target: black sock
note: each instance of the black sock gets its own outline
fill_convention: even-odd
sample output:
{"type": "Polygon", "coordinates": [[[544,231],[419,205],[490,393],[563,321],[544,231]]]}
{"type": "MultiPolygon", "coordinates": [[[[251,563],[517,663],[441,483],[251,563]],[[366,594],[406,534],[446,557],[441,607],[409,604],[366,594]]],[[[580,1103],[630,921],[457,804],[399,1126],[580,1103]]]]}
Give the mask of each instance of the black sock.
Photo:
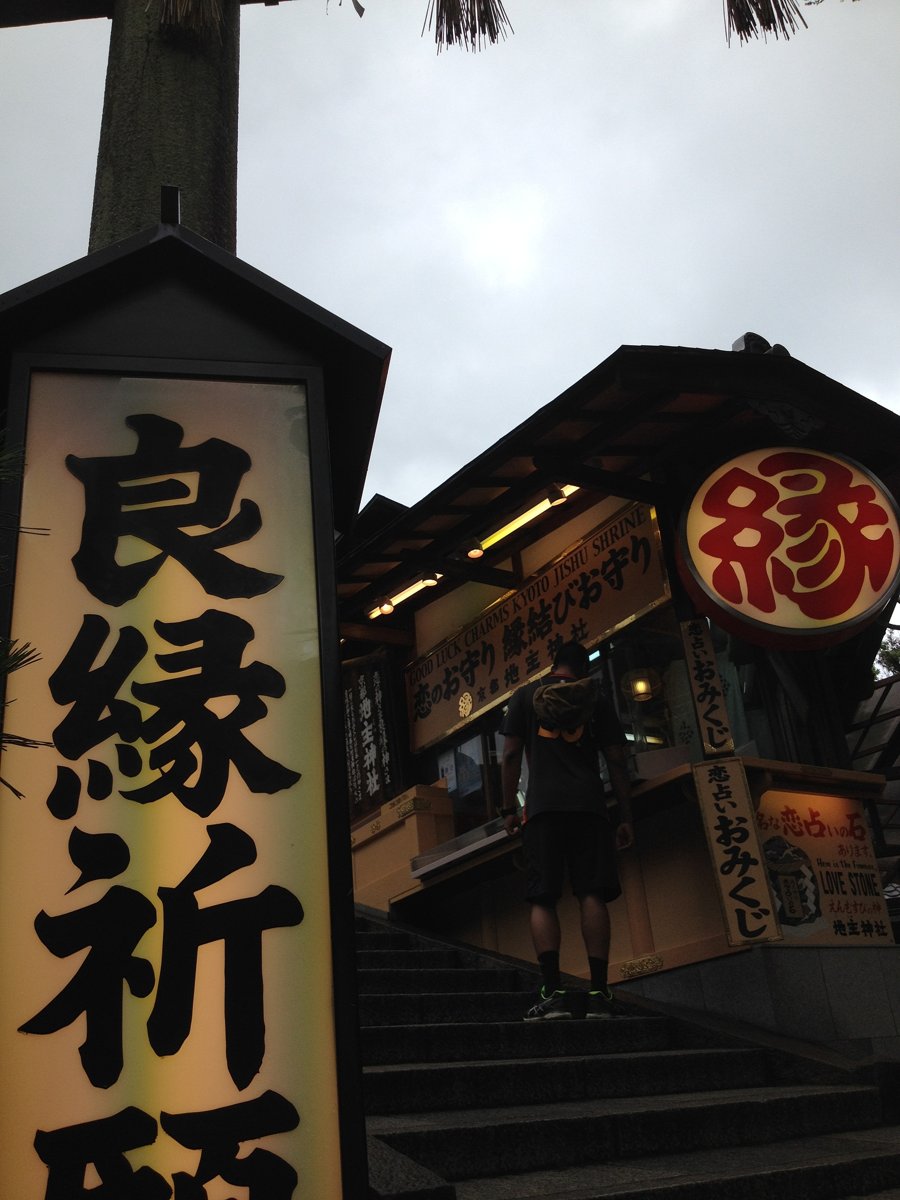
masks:
{"type": "Polygon", "coordinates": [[[607,990],[608,984],[607,980],[608,972],[608,960],[591,957],[588,958],[591,980],[590,991],[603,991],[607,990]]]}
{"type": "Polygon", "coordinates": [[[545,996],[559,988],[560,981],[559,960],[559,951],[547,951],[538,955],[538,962],[542,972],[545,996]]]}

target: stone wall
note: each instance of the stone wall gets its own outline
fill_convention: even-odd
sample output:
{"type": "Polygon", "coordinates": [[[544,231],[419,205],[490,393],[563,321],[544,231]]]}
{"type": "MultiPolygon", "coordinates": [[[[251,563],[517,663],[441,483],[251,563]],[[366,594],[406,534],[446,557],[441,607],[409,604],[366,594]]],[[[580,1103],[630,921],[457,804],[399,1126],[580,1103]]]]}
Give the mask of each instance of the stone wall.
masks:
{"type": "Polygon", "coordinates": [[[900,946],[857,948],[762,946],[620,984],[620,990],[660,1004],[671,1005],[704,1016],[733,1020],[783,1036],[823,1045],[856,1060],[875,1059],[900,1061],[900,946]]]}

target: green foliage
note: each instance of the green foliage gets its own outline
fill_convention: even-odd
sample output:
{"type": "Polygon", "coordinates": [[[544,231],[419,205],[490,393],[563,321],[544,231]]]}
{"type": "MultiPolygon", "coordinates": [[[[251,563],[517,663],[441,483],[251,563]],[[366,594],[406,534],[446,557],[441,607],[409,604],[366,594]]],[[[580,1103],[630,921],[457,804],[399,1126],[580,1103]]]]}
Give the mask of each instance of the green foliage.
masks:
{"type": "Polygon", "coordinates": [[[900,627],[889,624],[873,666],[876,678],[885,678],[895,675],[900,675],[900,627]]]}

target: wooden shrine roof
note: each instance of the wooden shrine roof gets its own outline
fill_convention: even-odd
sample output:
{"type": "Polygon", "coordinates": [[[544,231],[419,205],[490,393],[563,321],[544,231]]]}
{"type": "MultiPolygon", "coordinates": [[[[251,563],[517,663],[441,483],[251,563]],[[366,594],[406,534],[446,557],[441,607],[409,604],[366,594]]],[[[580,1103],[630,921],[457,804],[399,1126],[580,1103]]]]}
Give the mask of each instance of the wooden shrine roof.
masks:
{"type": "Polygon", "coordinates": [[[716,464],[751,447],[800,444],[849,456],[869,467],[896,496],[900,494],[900,417],[794,358],[781,348],[766,352],[624,345],[577,383],[543,407],[412,507],[390,506],[379,496],[360,514],[354,532],[341,538],[337,546],[339,602],[346,635],[375,637],[375,625],[384,639],[409,637],[413,610],[468,578],[497,588],[497,598],[516,583],[508,570],[517,549],[572,517],[575,506],[586,508],[609,496],[655,503],[662,522],[675,520],[684,496],[716,464]],[[473,562],[464,554],[467,543],[502,525],[540,500],[550,484],[578,484],[580,491],[473,562]],[[391,616],[372,622],[365,616],[382,597],[396,594],[429,569],[444,575],[439,584],[402,603],[391,616]]]}

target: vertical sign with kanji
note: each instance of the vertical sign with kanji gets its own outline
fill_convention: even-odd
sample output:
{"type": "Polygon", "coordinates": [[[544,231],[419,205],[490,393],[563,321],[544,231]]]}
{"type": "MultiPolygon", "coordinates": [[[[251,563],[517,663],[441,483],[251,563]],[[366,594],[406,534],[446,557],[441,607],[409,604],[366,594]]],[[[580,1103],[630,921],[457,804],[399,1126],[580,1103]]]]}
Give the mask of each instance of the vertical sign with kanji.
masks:
{"type": "Polygon", "coordinates": [[[779,940],[781,936],[769,887],[764,857],[760,847],[753,803],[741,760],[737,758],[723,757],[693,765],[692,772],[724,917],[729,945],[740,945],[779,940]]]}
{"type": "Polygon", "coordinates": [[[20,526],[17,560],[11,633],[39,648],[41,660],[10,679],[6,729],[46,743],[46,747],[5,751],[1,776],[18,790],[0,796],[0,930],[5,959],[0,1008],[0,1042],[5,1082],[0,1111],[0,1195],[23,1200],[103,1194],[146,1200],[256,1196],[269,1200],[342,1197],[332,971],[319,634],[306,394],[303,385],[38,372],[32,375],[20,526]]]}
{"type": "Polygon", "coordinates": [[[378,808],[402,791],[396,733],[390,697],[389,667],[385,654],[375,654],[343,664],[344,731],[351,819],[355,821],[378,808]]]}
{"type": "Polygon", "coordinates": [[[693,618],[681,623],[680,627],[695,714],[702,739],[704,755],[708,757],[725,754],[733,754],[735,749],[726,702],[725,694],[706,618],[693,618]]]}

